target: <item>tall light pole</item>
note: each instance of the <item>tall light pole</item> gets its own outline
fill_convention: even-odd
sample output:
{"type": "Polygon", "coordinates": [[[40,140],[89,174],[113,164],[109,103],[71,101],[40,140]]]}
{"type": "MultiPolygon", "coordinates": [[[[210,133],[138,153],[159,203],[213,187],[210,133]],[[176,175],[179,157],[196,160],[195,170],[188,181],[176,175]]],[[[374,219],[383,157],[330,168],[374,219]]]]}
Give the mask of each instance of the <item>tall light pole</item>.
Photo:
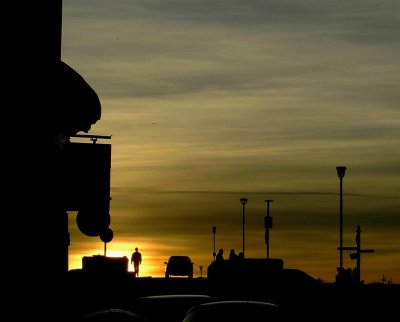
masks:
{"type": "Polygon", "coordinates": [[[270,217],[269,212],[269,204],[274,201],[272,200],[265,200],[265,201],[267,204],[267,215],[265,218],[264,227],[265,225],[265,242],[267,246],[267,259],[269,259],[269,229],[273,228],[272,227],[272,217],[270,217]]]}
{"type": "Polygon", "coordinates": [[[340,182],[340,212],[339,229],[340,227],[339,248],[340,254],[339,269],[338,267],[339,272],[343,272],[343,202],[342,185],[343,177],[345,176],[346,168],[345,166],[338,166],[336,167],[338,178],[339,176],[340,182]]]}
{"type": "Polygon", "coordinates": [[[213,226],[212,230],[213,234],[213,256],[215,262],[216,259],[216,249],[215,240],[216,230],[216,226],[213,226]]]}
{"type": "Polygon", "coordinates": [[[248,200],[247,198],[242,198],[241,197],[240,202],[242,205],[242,247],[243,259],[245,256],[245,205],[247,204],[248,200]]]}

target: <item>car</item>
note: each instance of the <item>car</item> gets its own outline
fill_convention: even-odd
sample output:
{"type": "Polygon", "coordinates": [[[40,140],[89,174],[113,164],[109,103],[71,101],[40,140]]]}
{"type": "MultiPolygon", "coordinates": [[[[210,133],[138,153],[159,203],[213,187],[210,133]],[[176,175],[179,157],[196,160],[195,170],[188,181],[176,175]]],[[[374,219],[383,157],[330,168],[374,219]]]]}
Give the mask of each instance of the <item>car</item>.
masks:
{"type": "Polygon", "coordinates": [[[182,322],[210,322],[233,321],[270,321],[268,322],[282,321],[282,317],[280,307],[278,304],[268,302],[249,300],[222,300],[218,301],[213,301],[197,305],[188,310],[182,322]]]}
{"type": "Polygon", "coordinates": [[[183,319],[188,310],[193,306],[200,304],[209,302],[214,300],[211,296],[204,294],[162,294],[160,295],[150,295],[137,298],[132,304],[131,311],[146,319],[149,322],[158,322],[162,321],[175,322],[182,322],[183,319]]]}
{"type": "Polygon", "coordinates": [[[193,263],[190,258],[189,256],[177,255],[173,255],[175,256],[170,256],[168,262],[164,262],[166,265],[165,273],[165,277],[168,278],[172,276],[186,276],[189,278],[193,278],[193,263]]]}
{"type": "Polygon", "coordinates": [[[132,312],[126,310],[120,309],[115,309],[100,309],[89,313],[83,316],[79,321],[86,322],[104,322],[108,321],[119,322],[148,322],[147,320],[140,316],[132,312]]]}

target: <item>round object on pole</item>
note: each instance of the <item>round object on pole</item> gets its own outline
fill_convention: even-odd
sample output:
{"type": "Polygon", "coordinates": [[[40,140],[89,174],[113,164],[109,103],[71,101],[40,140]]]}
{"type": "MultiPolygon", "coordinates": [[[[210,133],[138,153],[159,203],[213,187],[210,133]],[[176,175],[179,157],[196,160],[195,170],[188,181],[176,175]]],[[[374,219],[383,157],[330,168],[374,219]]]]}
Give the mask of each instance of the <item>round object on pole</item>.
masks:
{"type": "Polygon", "coordinates": [[[100,238],[102,242],[107,243],[111,242],[113,238],[113,231],[109,228],[108,227],[105,231],[100,234],[100,238]]]}
{"type": "Polygon", "coordinates": [[[101,211],[93,209],[89,209],[85,210],[80,210],[77,215],[76,220],[79,230],[86,235],[93,237],[99,236],[109,227],[111,220],[110,214],[105,211],[101,211]]]}

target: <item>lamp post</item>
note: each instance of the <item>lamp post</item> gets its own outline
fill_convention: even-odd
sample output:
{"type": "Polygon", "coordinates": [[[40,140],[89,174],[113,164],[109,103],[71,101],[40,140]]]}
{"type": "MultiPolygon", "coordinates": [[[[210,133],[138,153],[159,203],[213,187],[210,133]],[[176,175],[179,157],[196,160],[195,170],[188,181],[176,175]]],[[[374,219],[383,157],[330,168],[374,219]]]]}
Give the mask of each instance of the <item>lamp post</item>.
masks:
{"type": "Polygon", "coordinates": [[[245,256],[245,205],[247,204],[248,200],[247,198],[242,198],[241,197],[240,202],[242,205],[242,247],[243,259],[245,256]]]}
{"type": "Polygon", "coordinates": [[[339,265],[339,272],[342,272],[343,268],[343,206],[342,189],[342,185],[343,177],[345,176],[346,168],[345,166],[338,166],[336,167],[338,178],[339,176],[340,182],[340,211],[339,230],[340,228],[339,243],[340,258],[339,265]]]}
{"type": "Polygon", "coordinates": [[[216,226],[213,226],[212,230],[213,234],[213,256],[215,262],[216,259],[216,255],[215,240],[216,230],[216,226]]]}
{"type": "Polygon", "coordinates": [[[272,200],[265,200],[265,201],[267,204],[267,215],[265,218],[264,227],[265,225],[265,242],[267,246],[267,259],[269,259],[269,229],[273,228],[272,227],[272,217],[269,216],[269,204],[274,201],[272,200]]]}

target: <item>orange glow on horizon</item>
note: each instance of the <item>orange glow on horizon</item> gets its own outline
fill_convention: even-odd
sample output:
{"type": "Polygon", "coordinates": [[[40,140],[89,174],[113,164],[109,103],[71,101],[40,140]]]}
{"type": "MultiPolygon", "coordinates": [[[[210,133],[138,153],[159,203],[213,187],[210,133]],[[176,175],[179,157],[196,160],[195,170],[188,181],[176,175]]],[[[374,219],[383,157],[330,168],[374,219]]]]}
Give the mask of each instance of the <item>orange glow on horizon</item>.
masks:
{"type": "MultiPolygon", "coordinates": [[[[73,246],[73,252],[70,252],[69,259],[69,270],[78,269],[82,269],[82,259],[86,256],[105,255],[108,257],[127,257],[128,261],[128,271],[133,273],[133,267],[130,261],[135,245],[129,242],[111,242],[104,250],[104,244],[99,241],[98,245],[102,245],[103,249],[95,248],[88,248],[81,250],[73,246]]],[[[165,267],[164,261],[168,259],[157,255],[156,255],[151,251],[147,250],[155,247],[150,243],[141,243],[141,247],[138,246],[139,250],[142,254],[142,264],[139,270],[139,276],[142,277],[146,276],[159,277],[164,277],[165,267]]]]}

